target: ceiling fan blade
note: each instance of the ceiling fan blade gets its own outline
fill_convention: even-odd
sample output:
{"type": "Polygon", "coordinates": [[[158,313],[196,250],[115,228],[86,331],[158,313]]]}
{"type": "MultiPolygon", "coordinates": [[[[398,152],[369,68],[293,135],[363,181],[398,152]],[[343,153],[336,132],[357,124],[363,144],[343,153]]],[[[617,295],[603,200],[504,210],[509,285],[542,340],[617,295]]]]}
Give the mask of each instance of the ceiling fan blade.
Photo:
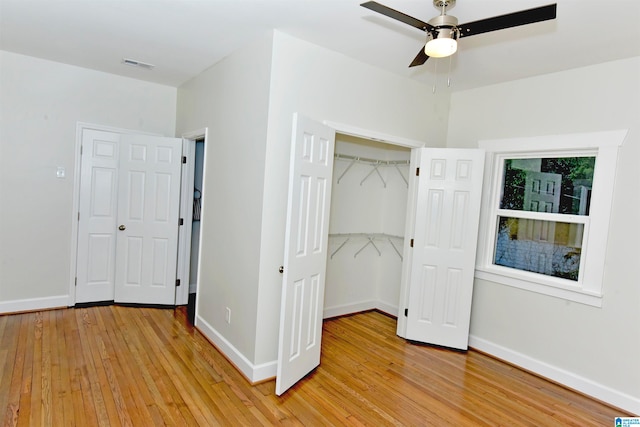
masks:
{"type": "Polygon", "coordinates": [[[418,19],[383,5],[374,1],[368,1],[361,4],[361,6],[389,17],[412,26],[421,30],[426,31],[433,29],[431,25],[418,19]]]}
{"type": "Polygon", "coordinates": [[[458,25],[460,32],[460,37],[467,37],[493,31],[554,19],[556,18],[556,14],[557,4],[551,4],[549,5],[530,9],[508,14],[471,22],[466,24],[458,25]]]}
{"type": "Polygon", "coordinates": [[[419,66],[424,64],[429,58],[429,57],[425,52],[424,47],[418,52],[417,56],[414,59],[409,66],[410,67],[419,66]]]}

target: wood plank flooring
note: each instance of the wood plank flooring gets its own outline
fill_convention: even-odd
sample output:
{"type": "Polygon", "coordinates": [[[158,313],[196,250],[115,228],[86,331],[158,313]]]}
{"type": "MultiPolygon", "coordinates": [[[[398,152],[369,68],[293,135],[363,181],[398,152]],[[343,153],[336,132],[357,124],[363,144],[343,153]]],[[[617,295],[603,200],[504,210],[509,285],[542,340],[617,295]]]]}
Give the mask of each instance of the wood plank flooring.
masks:
{"type": "Polygon", "coordinates": [[[105,306],[0,316],[0,418],[5,426],[212,426],[297,425],[312,426],[341,425],[364,426],[612,426],[614,417],[629,415],[474,351],[460,352],[409,343],[395,335],[396,320],[377,312],[369,312],[330,320],[324,323],[322,365],[280,398],[274,395],[274,380],[252,387],[238,372],[187,320],[186,309],[160,309],[105,306]]]}

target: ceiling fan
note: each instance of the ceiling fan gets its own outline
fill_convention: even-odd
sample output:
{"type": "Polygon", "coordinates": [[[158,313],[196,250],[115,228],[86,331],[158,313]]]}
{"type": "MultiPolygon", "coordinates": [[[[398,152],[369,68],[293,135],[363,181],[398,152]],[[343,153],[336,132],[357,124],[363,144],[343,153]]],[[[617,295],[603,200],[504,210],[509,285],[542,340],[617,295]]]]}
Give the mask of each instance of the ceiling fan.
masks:
{"type": "Polygon", "coordinates": [[[427,22],[423,21],[373,1],[368,1],[360,5],[364,7],[417,28],[427,33],[427,42],[408,67],[423,65],[431,57],[448,57],[457,51],[457,39],[493,31],[555,19],[556,15],[557,3],[475,21],[459,25],[456,17],[446,14],[448,8],[453,8],[457,0],[433,0],[434,6],[442,13],[427,22]]]}

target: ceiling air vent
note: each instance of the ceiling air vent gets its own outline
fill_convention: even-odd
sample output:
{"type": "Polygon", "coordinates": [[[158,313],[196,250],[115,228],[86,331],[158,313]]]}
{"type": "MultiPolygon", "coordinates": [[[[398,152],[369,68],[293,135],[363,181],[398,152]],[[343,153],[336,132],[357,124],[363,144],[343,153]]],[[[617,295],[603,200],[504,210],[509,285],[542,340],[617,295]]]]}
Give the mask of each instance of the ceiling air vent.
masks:
{"type": "Polygon", "coordinates": [[[156,66],[155,65],[150,64],[131,59],[123,58],[122,63],[129,66],[142,68],[150,70],[154,68],[156,66]]]}

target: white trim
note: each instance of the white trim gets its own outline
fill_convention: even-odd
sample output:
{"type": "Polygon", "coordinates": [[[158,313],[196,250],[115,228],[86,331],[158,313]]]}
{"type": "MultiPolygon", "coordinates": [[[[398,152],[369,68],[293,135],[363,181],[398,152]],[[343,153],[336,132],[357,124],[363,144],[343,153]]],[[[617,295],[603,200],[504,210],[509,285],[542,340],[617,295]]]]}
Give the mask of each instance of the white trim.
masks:
{"type": "Polygon", "coordinates": [[[483,148],[488,151],[494,151],[511,153],[520,152],[543,151],[547,152],[551,151],[580,150],[597,149],[607,147],[613,148],[621,146],[626,137],[628,129],[610,131],[568,134],[551,135],[536,137],[512,138],[493,140],[481,140],[478,142],[479,148],[483,148]]]}
{"type": "Polygon", "coordinates": [[[618,150],[626,138],[627,130],[612,131],[479,141],[479,146],[487,150],[484,187],[485,199],[482,209],[482,220],[485,225],[480,231],[475,277],[481,279],[597,307],[602,306],[604,268],[614,186],[618,150]],[[505,158],[561,156],[581,156],[583,155],[596,156],[590,212],[588,217],[579,218],[569,215],[561,215],[518,212],[517,217],[537,218],[544,214],[546,220],[580,223],[584,223],[583,247],[580,266],[580,277],[578,282],[493,265],[493,260],[497,215],[505,212],[498,208],[500,195],[501,171],[502,163],[505,158]]]}
{"type": "Polygon", "coordinates": [[[20,312],[41,310],[59,308],[66,308],[69,300],[69,295],[60,295],[57,296],[38,298],[15,300],[6,301],[0,302],[0,314],[7,314],[20,312]]]}
{"type": "Polygon", "coordinates": [[[376,309],[378,304],[375,300],[369,300],[365,301],[337,306],[329,307],[325,307],[323,310],[323,319],[327,319],[360,312],[376,309]]]}
{"type": "MultiPolygon", "coordinates": [[[[521,271],[516,271],[508,275],[496,273],[484,268],[476,267],[474,278],[480,279],[502,284],[525,290],[572,301],[596,307],[602,307],[602,295],[589,293],[580,289],[569,289],[547,284],[536,280],[529,280],[514,277],[521,271]]],[[[527,272],[522,272],[523,276],[527,272]]]]}
{"type": "Polygon", "coordinates": [[[390,315],[398,318],[400,317],[399,310],[398,306],[394,306],[390,304],[381,301],[377,301],[375,309],[390,315]]]}
{"type": "Polygon", "coordinates": [[[330,121],[325,121],[322,123],[332,128],[338,133],[372,140],[411,148],[419,148],[427,146],[425,142],[396,136],[370,130],[364,129],[349,125],[330,121]]]}
{"type": "Polygon", "coordinates": [[[398,307],[381,301],[371,300],[365,301],[326,308],[324,308],[323,315],[323,320],[341,316],[373,310],[378,310],[393,316],[398,316],[398,307]]]}
{"type": "Polygon", "coordinates": [[[469,341],[469,346],[497,358],[553,381],[629,412],[640,415],[640,399],[591,380],[575,373],[547,363],[481,338],[470,334],[469,341]]]}
{"type": "Polygon", "coordinates": [[[252,383],[259,382],[276,377],[277,361],[272,361],[257,365],[253,364],[234,346],[201,317],[196,314],[195,323],[196,327],[243,375],[252,383]]]}

